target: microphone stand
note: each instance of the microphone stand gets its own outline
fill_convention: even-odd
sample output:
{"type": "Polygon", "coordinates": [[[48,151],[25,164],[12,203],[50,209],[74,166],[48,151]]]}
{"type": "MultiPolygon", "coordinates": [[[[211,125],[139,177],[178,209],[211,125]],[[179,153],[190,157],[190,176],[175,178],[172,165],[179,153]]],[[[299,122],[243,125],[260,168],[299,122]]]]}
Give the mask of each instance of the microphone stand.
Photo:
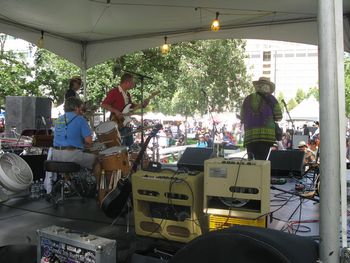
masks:
{"type": "Polygon", "coordinates": [[[282,100],[283,106],[284,104],[285,109],[290,121],[292,124],[292,132],[291,136],[292,135],[291,139],[292,143],[292,149],[294,145],[293,136],[295,132],[295,128],[293,120],[291,117],[286,104],[284,100],[282,100]]]}
{"type": "MultiPolygon", "coordinates": [[[[140,79],[141,85],[141,147],[143,147],[144,143],[144,123],[143,121],[144,109],[143,105],[144,101],[144,78],[152,80],[154,78],[142,74],[127,70],[123,70],[123,71],[131,74],[138,77],[140,79]]],[[[141,158],[141,168],[143,165],[143,155],[141,158]]]]}
{"type": "Polygon", "coordinates": [[[213,117],[212,112],[209,105],[209,99],[206,92],[205,93],[204,89],[201,89],[202,92],[205,96],[206,101],[207,105],[208,113],[209,113],[212,120],[212,134],[213,132],[212,137],[212,146],[213,150],[212,155],[214,158],[215,154],[215,135],[217,131],[216,126],[216,124],[213,117]]]}

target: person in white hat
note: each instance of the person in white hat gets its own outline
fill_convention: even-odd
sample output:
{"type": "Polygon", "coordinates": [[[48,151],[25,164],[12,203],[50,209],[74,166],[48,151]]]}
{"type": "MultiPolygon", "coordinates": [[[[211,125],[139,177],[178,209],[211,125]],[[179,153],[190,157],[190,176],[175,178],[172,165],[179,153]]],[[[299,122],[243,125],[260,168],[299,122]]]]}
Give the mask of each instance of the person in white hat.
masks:
{"type": "Polygon", "coordinates": [[[275,121],[280,121],[282,118],[281,108],[276,98],[272,94],[275,90],[275,84],[265,77],[260,77],[258,81],[253,81],[256,92],[251,94],[246,97],[241,108],[241,123],[244,124],[244,145],[247,149],[249,159],[265,160],[268,154],[270,148],[276,140],[275,127],[275,121]]]}
{"type": "Polygon", "coordinates": [[[304,160],[304,165],[310,165],[315,163],[316,159],[316,157],[314,153],[308,147],[308,146],[305,141],[300,141],[298,144],[298,146],[299,150],[304,152],[305,153],[304,160]]]}

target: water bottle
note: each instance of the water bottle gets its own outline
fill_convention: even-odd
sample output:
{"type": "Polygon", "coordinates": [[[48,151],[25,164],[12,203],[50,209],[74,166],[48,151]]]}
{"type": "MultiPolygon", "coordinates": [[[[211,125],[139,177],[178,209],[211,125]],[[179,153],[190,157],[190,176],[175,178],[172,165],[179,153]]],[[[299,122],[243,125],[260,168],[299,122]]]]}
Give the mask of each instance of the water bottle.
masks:
{"type": "Polygon", "coordinates": [[[30,192],[30,197],[31,199],[35,199],[35,186],[34,188],[35,184],[36,183],[32,182],[30,192]]]}
{"type": "Polygon", "coordinates": [[[35,199],[39,199],[40,197],[40,190],[39,181],[36,181],[35,184],[35,192],[34,190],[35,194],[35,199]]]}
{"type": "Polygon", "coordinates": [[[46,191],[44,187],[44,182],[42,177],[40,180],[40,197],[42,198],[44,195],[45,197],[46,191]]]}

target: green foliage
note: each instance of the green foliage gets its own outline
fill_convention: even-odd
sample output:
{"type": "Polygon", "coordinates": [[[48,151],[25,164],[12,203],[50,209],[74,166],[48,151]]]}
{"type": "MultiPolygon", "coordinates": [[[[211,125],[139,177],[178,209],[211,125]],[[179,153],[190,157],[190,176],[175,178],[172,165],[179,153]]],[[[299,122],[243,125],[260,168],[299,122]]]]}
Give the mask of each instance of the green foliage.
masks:
{"type": "MultiPolygon", "coordinates": [[[[203,113],[208,110],[217,111],[235,110],[239,108],[245,96],[253,90],[250,77],[247,76],[246,68],[244,63],[245,53],[245,42],[241,40],[207,40],[173,44],[170,51],[167,55],[163,55],[158,48],[152,48],[106,61],[92,68],[87,71],[87,100],[91,100],[95,105],[99,105],[106,94],[113,86],[118,84],[123,71],[127,70],[145,75],[153,79],[144,78],[144,98],[154,91],[160,91],[160,95],[156,99],[152,100],[147,110],[159,111],[165,114],[183,114],[189,116],[196,112],[203,113]],[[203,89],[208,96],[203,95],[203,89]]],[[[1,62],[1,86],[10,88],[1,93],[2,97],[7,94],[16,95],[30,94],[50,97],[57,104],[61,104],[64,99],[64,94],[68,87],[69,79],[75,75],[80,75],[80,68],[44,49],[38,49],[35,55],[35,68],[31,69],[27,67],[14,56],[13,61],[17,63],[1,62]],[[36,79],[27,78],[33,75],[36,79]]],[[[135,102],[141,101],[141,81],[137,81],[137,87],[131,90],[135,102]]]]}
{"type": "Polygon", "coordinates": [[[289,100],[287,104],[288,110],[289,111],[296,107],[298,104],[294,98],[293,98],[289,100]]]}
{"type": "Polygon", "coordinates": [[[310,88],[306,96],[308,98],[310,98],[312,95],[318,102],[319,100],[319,88],[317,87],[314,87],[310,88]]]}
{"type": "MultiPolygon", "coordinates": [[[[135,72],[151,77],[153,79],[144,78],[144,97],[155,91],[160,91],[160,95],[150,103],[148,110],[158,111],[168,114],[179,114],[189,115],[195,112],[204,113],[208,109],[207,100],[211,109],[216,111],[231,110],[237,109],[246,95],[252,91],[251,81],[247,76],[244,60],[244,48],[245,42],[240,40],[211,40],[207,41],[197,41],[174,44],[167,55],[163,55],[157,47],[129,54],[101,64],[88,71],[88,98],[99,103],[113,84],[118,84],[120,76],[124,70],[135,72]],[[208,95],[207,99],[201,90],[205,90],[208,95]]],[[[141,101],[141,84],[139,80],[136,88],[131,91],[136,102],[141,101]]]]}
{"type": "Polygon", "coordinates": [[[69,79],[75,75],[79,75],[79,68],[66,60],[59,57],[51,52],[44,49],[37,49],[35,56],[35,82],[33,85],[38,87],[41,94],[50,98],[57,104],[63,103],[64,99],[64,95],[69,85],[69,79]]]}
{"type": "Polygon", "coordinates": [[[298,104],[302,102],[306,97],[306,96],[305,92],[301,89],[299,88],[296,93],[295,99],[297,103],[298,104]]]}
{"type": "Polygon", "coordinates": [[[284,106],[283,105],[282,100],[284,100],[284,96],[283,92],[279,92],[277,98],[278,101],[281,107],[282,112],[286,111],[285,110],[284,106]]]}
{"type": "Polygon", "coordinates": [[[345,64],[344,72],[345,78],[345,99],[346,115],[349,119],[350,115],[350,59],[346,59],[344,64],[345,64]]]}
{"type": "Polygon", "coordinates": [[[25,61],[23,54],[10,51],[5,52],[3,49],[3,45],[0,45],[0,104],[0,108],[4,108],[6,96],[34,96],[39,94],[38,90],[32,84],[30,80],[32,77],[32,69],[25,61]]]}

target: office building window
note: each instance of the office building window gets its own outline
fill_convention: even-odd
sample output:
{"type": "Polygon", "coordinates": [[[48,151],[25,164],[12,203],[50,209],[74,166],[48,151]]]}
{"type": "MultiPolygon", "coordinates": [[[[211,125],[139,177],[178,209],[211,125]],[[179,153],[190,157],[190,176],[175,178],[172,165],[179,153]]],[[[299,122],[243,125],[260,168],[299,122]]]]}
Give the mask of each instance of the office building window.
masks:
{"type": "Polygon", "coordinates": [[[271,51],[264,51],[263,54],[263,61],[271,61],[271,51]]]}

